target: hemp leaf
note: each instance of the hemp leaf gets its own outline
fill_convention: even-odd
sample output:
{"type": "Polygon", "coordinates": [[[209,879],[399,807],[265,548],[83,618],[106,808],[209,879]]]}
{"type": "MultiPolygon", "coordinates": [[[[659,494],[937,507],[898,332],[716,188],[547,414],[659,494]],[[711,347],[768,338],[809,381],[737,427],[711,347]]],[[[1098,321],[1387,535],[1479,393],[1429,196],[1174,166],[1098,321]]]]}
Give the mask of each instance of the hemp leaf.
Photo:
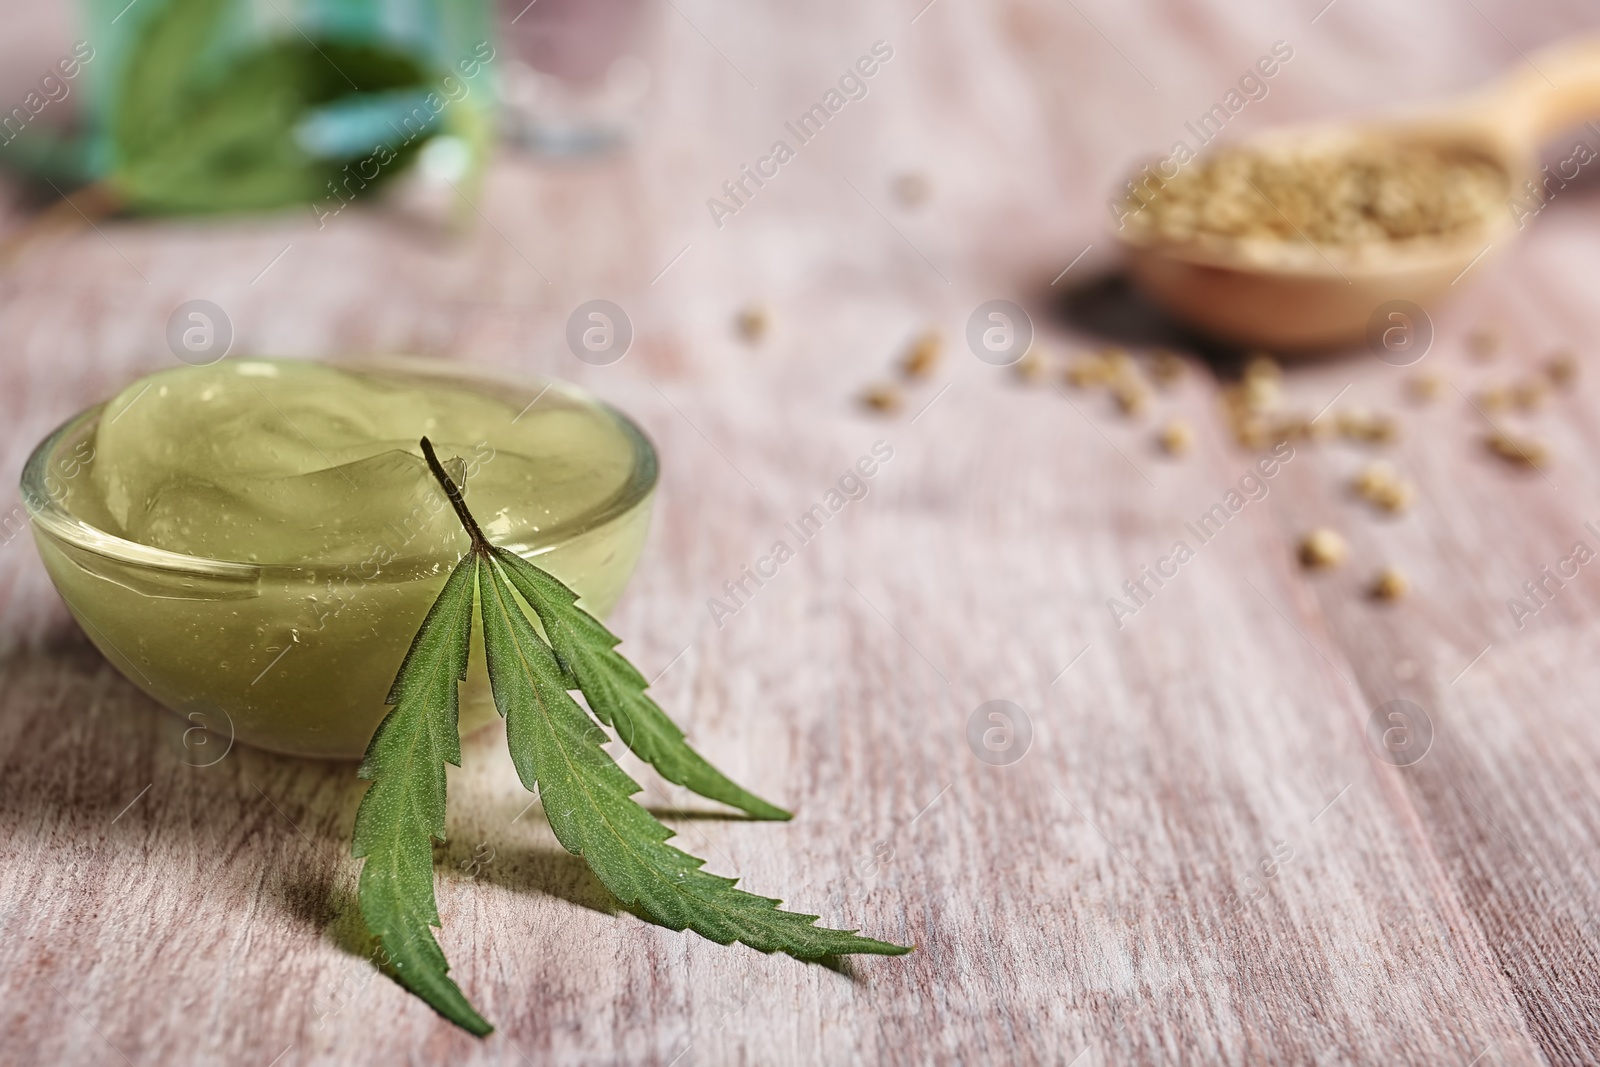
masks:
{"type": "Polygon", "coordinates": [[[371,740],[357,775],[373,782],[360,803],[355,822],[353,856],[366,858],[357,893],[363,918],[382,947],[397,980],[452,1021],[480,1037],[493,1030],[446,975],[449,966],[430,929],[441,925],[434,893],[432,839],[446,839],[446,760],[459,767],[458,684],[466,675],[474,589],[481,560],[471,552],[456,565],[409,648],[386,702],[393,705],[371,740]]]}
{"type": "Polygon", "coordinates": [[[359,774],[373,783],[357,812],[354,855],[367,858],[358,889],[361,914],[387,954],[395,978],[449,1019],[480,1037],[492,1030],[447,976],[448,965],[430,929],[440,924],[433,888],[431,840],[445,840],[445,761],[460,765],[457,685],[465,676],[476,586],[490,683],[497,708],[506,719],[509,750],[523,785],[538,792],[557,840],[572,853],[583,856],[604,885],[624,903],[671,930],[691,929],[709,939],[808,959],[847,954],[902,955],[910,948],[815,925],[817,917],[779,910],[779,901],[735,889],[736,880],[704,873],[702,861],[665,843],[674,834],[632,798],[641,789],[601,747],[613,739],[594,721],[614,728],[622,741],[668,780],[762,819],[789,819],[789,814],[735,785],[686,744],[682,733],[645,692],[649,683],[614,649],[619,640],[576,603],[577,595],[548,573],[488,541],[425,437],[422,452],[471,539],[406,655],[387,702],[393,705],[370,744],[359,774]],[[588,711],[571,696],[573,688],[582,693],[588,711]]]}
{"type": "Polygon", "coordinates": [[[739,809],[758,819],[787,820],[793,816],[743,789],[723,775],[684,741],[684,735],[645,691],[649,684],[614,647],[621,640],[575,603],[576,595],[555,578],[513,553],[495,547],[493,554],[505,577],[535,611],[557,659],[603,725],[613,727],[625,745],[669,781],[684,786],[702,796],[739,809]]]}

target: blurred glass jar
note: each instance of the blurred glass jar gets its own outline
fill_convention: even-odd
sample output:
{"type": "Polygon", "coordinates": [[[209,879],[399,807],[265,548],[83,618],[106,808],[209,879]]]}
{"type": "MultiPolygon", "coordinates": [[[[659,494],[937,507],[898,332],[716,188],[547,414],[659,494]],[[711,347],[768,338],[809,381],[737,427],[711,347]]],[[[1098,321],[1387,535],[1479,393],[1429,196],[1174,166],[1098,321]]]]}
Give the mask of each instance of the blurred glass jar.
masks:
{"type": "Polygon", "coordinates": [[[630,137],[638,124],[653,82],[650,55],[658,5],[640,0],[499,0],[499,32],[506,55],[501,75],[503,133],[509,142],[542,154],[566,156],[585,155],[609,150],[630,137]]]}
{"type": "Polygon", "coordinates": [[[452,164],[446,176],[459,183],[478,173],[489,149],[498,75],[491,0],[91,0],[84,0],[93,61],[87,64],[89,128],[86,181],[107,180],[124,206],[140,211],[174,213],[262,210],[310,203],[320,218],[407,169],[429,147],[445,141],[445,151],[432,153],[433,170],[452,164]]]}

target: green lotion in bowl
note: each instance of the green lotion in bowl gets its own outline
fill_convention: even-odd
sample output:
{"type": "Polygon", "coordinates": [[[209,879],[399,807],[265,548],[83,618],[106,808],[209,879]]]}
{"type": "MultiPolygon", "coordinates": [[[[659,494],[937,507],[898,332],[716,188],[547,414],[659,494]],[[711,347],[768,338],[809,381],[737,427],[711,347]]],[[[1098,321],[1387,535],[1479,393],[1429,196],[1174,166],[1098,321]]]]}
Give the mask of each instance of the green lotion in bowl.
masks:
{"type": "MultiPolygon", "coordinates": [[[[248,743],[293,754],[357,759],[385,711],[384,697],[413,635],[468,541],[415,445],[425,434],[465,483],[473,509],[492,540],[536,561],[576,591],[589,611],[604,616],[618,599],[642,548],[655,478],[655,454],[631,422],[569,386],[482,378],[448,365],[401,361],[346,368],[294,361],[249,359],[166,371],[136,382],[102,407],[83,413],[39,446],[23,479],[39,546],[52,579],[91,638],[128,677],[171,709],[248,743]],[[61,457],[91,455],[63,480],[61,457]]],[[[476,648],[461,711],[463,733],[495,718],[476,648]]]]}

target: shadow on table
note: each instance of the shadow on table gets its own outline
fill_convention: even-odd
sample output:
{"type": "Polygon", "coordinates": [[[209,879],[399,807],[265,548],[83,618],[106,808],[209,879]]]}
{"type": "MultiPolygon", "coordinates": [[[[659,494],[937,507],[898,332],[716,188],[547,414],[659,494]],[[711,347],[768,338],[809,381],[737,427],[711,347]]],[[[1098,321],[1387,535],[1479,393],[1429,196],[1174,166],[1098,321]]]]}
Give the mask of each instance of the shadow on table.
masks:
{"type": "MultiPolygon", "coordinates": [[[[615,915],[623,909],[620,903],[594,874],[585,860],[559,847],[530,845],[514,842],[498,843],[489,841],[495,847],[494,862],[483,865],[474,876],[460,873],[459,862],[450,864],[448,879],[479,880],[519,893],[531,892],[564,900],[591,911],[606,915],[615,915]]],[[[443,872],[439,857],[436,851],[436,870],[443,872]]]]}
{"type": "MultiPolygon", "coordinates": [[[[324,932],[339,948],[365,955],[369,945],[354,899],[359,866],[349,853],[355,813],[367,784],[356,778],[356,763],[295,759],[210,737],[159,706],[119,674],[70,623],[44,637],[39,648],[0,660],[0,842],[49,864],[52,854],[92,850],[103,869],[137,867],[134,877],[194,879],[194,885],[180,889],[202,908],[238,894],[261,898],[292,921],[324,932]]],[[[484,869],[482,877],[505,888],[555,897],[612,915],[618,905],[581,859],[561,849],[490,838],[501,860],[484,869]]],[[[436,871],[451,879],[453,842],[435,849],[436,871]]]]}
{"type": "MultiPolygon", "coordinates": [[[[1178,322],[1142,294],[1125,271],[1117,270],[1087,277],[1065,290],[1045,289],[1038,306],[1047,307],[1054,323],[1106,344],[1138,348],[1169,348],[1193,354],[1205,362],[1220,379],[1237,379],[1251,354],[1246,348],[1209,337],[1178,322]]],[[[1298,354],[1296,363],[1346,358],[1350,352],[1345,348],[1322,353],[1298,354]]]]}
{"type": "MultiPolygon", "coordinates": [[[[221,751],[128,682],[69,624],[33,650],[0,661],[0,847],[48,865],[54,857],[99,868],[108,887],[105,921],[116,921],[114,884],[130,878],[186,880],[167,888],[200,914],[248,901],[267,904],[292,924],[310,929],[349,955],[372,959],[374,943],[359,913],[356,894],[359,866],[349,853],[355,813],[367,785],[356,778],[356,763],[295,759],[236,744],[221,751]]],[[[478,879],[509,890],[550,896],[608,916],[626,910],[648,923],[653,920],[616,900],[581,859],[558,846],[515,840],[516,829],[485,837],[496,859],[466,871],[460,866],[475,848],[460,834],[435,849],[435,869],[446,883],[478,879]]],[[[743,818],[736,814],[663,808],[655,814],[670,820],[743,818]]],[[[820,961],[849,976],[848,963],[820,961]]]]}
{"type": "Polygon", "coordinates": [[[687,809],[662,805],[644,805],[651,816],[669,824],[673,822],[698,822],[765,823],[768,821],[755,818],[736,810],[703,808],[687,809]]]}
{"type": "MultiPolygon", "coordinates": [[[[473,877],[453,871],[448,847],[435,845],[435,869],[446,884],[481,881],[520,893],[531,892],[564,900],[600,914],[613,916],[623,909],[581,858],[558,848],[519,848],[509,845],[497,850],[495,862],[485,866],[473,877]]],[[[375,960],[378,946],[360,914],[356,885],[356,870],[353,864],[341,877],[327,878],[324,872],[309,872],[281,884],[279,898],[289,915],[320,930],[329,943],[352,956],[375,960]]]]}

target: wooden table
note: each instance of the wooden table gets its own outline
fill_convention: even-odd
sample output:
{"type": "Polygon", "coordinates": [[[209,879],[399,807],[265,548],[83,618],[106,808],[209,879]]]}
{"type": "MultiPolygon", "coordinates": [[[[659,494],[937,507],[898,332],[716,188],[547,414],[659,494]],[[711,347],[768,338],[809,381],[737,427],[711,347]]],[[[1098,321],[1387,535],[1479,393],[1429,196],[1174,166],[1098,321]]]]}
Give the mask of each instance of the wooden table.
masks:
{"type": "MultiPolygon", "coordinates": [[[[1401,371],[1360,352],[1289,373],[1295,404],[1395,410],[1403,439],[1385,451],[1419,486],[1409,513],[1385,520],[1351,499],[1347,482],[1368,454],[1344,443],[1305,446],[1120,629],[1106,604],[1252,468],[1222,422],[1214,376],[1197,370],[1156,406],[1196,425],[1195,451],[1175,462],[1153,450],[1154,418],[1122,419],[1103,395],[1022,384],[965,351],[967,316],[989,298],[1023,302],[1053,353],[1096,344],[1056,297],[1115,269],[1104,198],[1127,163],[1168,147],[1279,39],[1295,51],[1235,131],[1462,89],[1593,17],[1579,2],[1420,0],[1401,10],[1356,0],[1155,5],[1027,0],[728,5],[682,1],[661,8],[659,96],[633,151],[595,164],[497,160],[472,227],[454,236],[401,204],[346,212],[319,230],[309,212],[233,222],[105,221],[38,240],[0,279],[0,447],[12,477],[45,431],[143,372],[171,365],[164,322],[180,301],[205,297],[228,310],[240,350],[305,356],[394,349],[575,378],[637,416],[664,457],[659,509],[644,563],[612,623],[668,708],[714,761],[799,813],[782,827],[700,816],[668,820],[712,868],[828,921],[919,946],[912,956],[819,967],[669,932],[620,911],[580,861],[562,852],[518,785],[497,729],[472,738],[451,783],[450,840],[437,854],[444,944],[462,988],[500,1029],[481,1042],[444,1023],[359,956],[348,838],[362,788],[349,765],[302,763],[239,747],[208,767],[171,717],[108,666],[69,620],[24,533],[0,549],[0,1059],[18,1063],[957,1063],[1576,1063],[1600,1060],[1600,725],[1600,583],[1586,567],[1519,628],[1507,604],[1600,521],[1595,374],[1527,423],[1554,452],[1546,474],[1516,472],[1480,447],[1488,423],[1463,397],[1570,344],[1585,358],[1600,327],[1600,206],[1581,180],[1559,194],[1518,244],[1465,278],[1424,365],[1453,381],[1432,407],[1404,407],[1401,371]],[[716,625],[706,604],[879,439],[894,453],[869,486],[738,613],[716,625]],[[894,50],[868,87],[719,229],[706,204],[880,39],[894,50]],[[595,296],[623,304],[638,338],[621,364],[592,369],[564,347],[567,314],[595,296]],[[947,336],[945,363],[888,419],[854,403],[926,326],[947,336]],[[975,708],[1001,698],[1025,708],[1032,742],[1013,763],[983,763],[967,739],[975,708]],[[1400,767],[1368,739],[1369,720],[1394,698],[1423,708],[1433,732],[1427,757],[1400,767]],[[1296,538],[1319,523],[1344,531],[1352,550],[1344,567],[1310,577],[1294,561],[1296,538]],[[1404,602],[1375,605],[1364,586],[1385,562],[1404,568],[1415,590],[1404,602]],[[1462,338],[1486,324],[1507,338],[1497,361],[1472,363],[1462,338]],[[771,310],[770,336],[750,346],[731,324],[751,301],[771,310]],[[925,179],[930,196],[913,209],[894,190],[906,173],[925,179]]],[[[4,64],[8,105],[71,41],[63,14],[9,1],[4,64]]],[[[12,192],[6,225],[28,217],[12,192]]]]}

